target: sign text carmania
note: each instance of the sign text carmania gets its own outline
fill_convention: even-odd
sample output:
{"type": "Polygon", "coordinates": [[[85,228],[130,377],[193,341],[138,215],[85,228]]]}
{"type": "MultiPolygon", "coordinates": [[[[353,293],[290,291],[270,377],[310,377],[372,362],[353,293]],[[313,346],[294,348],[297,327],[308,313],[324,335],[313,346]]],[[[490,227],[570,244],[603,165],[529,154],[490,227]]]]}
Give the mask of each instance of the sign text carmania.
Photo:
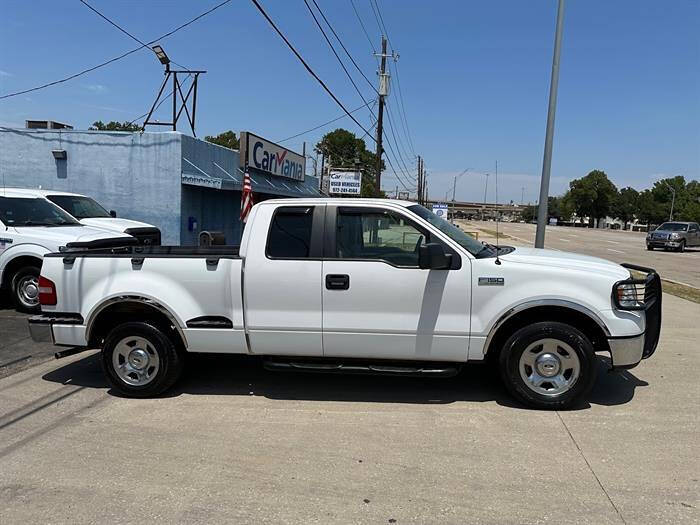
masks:
{"type": "Polygon", "coordinates": [[[245,167],[246,161],[249,167],[277,176],[303,181],[305,172],[305,158],[301,155],[275,144],[249,132],[241,132],[240,141],[240,151],[241,167],[245,167]]]}

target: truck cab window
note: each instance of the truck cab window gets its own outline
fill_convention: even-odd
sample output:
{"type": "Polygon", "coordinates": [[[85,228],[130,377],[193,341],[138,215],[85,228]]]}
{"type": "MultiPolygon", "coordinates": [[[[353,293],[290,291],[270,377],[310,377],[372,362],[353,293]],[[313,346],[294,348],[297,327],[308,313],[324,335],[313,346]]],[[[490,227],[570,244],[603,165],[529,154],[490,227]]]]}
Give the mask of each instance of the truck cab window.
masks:
{"type": "Polygon", "coordinates": [[[336,248],[336,256],[345,259],[372,259],[383,260],[393,265],[414,267],[418,265],[418,247],[426,242],[424,233],[405,218],[393,212],[379,210],[356,208],[340,208],[337,215],[336,248]]]}
{"type": "Polygon", "coordinates": [[[297,208],[278,208],[272,220],[268,237],[267,252],[268,257],[275,258],[292,258],[296,259],[309,257],[312,227],[313,207],[297,208]]]}

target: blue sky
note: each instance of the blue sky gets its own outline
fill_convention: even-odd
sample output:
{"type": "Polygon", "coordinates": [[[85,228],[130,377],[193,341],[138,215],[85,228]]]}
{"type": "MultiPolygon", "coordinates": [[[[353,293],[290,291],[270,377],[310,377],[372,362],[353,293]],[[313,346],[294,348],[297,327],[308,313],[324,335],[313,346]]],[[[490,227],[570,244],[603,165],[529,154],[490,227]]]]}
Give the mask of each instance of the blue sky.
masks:
{"type": "MultiPolygon", "coordinates": [[[[535,201],[539,188],[556,12],[556,0],[426,2],[415,0],[378,0],[393,48],[400,54],[398,66],[408,125],[416,152],[425,158],[430,196],[441,199],[452,186],[453,174],[472,168],[458,183],[457,198],[465,200],[483,200],[485,174],[499,165],[499,201],[519,200],[535,201]]],[[[618,186],[649,187],[658,177],[681,174],[690,179],[700,179],[700,2],[696,0],[650,1],[567,0],[550,195],[564,192],[569,182],[593,169],[604,169],[618,186]]],[[[161,42],[171,58],[188,67],[209,70],[200,80],[197,119],[198,136],[229,130],[250,130],[277,141],[339,116],[342,112],[305,71],[248,0],[235,0],[207,17],[161,42]]],[[[0,21],[0,94],[27,88],[71,74],[129,50],[138,45],[76,0],[50,1],[3,0],[0,21]]],[[[150,51],[144,49],[118,62],[61,85],[0,101],[0,126],[22,126],[26,118],[48,118],[86,128],[95,120],[130,120],[147,111],[162,80],[162,68],[150,51]]],[[[261,0],[273,19],[349,109],[363,104],[345,77],[301,0],[261,0]]],[[[193,2],[88,0],[92,5],[146,42],[217,4],[215,0],[193,2]]],[[[348,0],[317,0],[368,78],[375,81],[376,61],[348,0]]],[[[399,121],[398,89],[394,81],[388,102],[409,169],[415,164],[399,121]]],[[[324,132],[339,126],[364,134],[348,118],[285,144],[300,151],[303,139],[310,150],[324,132]]],[[[377,47],[381,35],[368,0],[353,0],[377,47]]],[[[350,69],[367,99],[373,92],[356,71],[350,69]]],[[[386,190],[398,184],[389,171],[384,176],[386,190]]],[[[371,122],[367,110],[354,114],[367,127],[371,122]]],[[[493,177],[489,181],[488,200],[495,200],[493,177]]],[[[167,102],[160,116],[167,119],[167,102]]]]}

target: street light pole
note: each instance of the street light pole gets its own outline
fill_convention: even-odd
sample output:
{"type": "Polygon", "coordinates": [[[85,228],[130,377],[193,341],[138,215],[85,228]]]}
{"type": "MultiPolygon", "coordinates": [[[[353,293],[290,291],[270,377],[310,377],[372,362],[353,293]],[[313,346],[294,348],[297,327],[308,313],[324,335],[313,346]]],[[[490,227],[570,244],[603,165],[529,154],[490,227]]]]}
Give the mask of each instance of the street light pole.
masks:
{"type": "Polygon", "coordinates": [[[564,0],[559,0],[556,24],[554,53],[551,76],[549,102],[546,132],[542,174],[539,201],[537,226],[535,244],[535,248],[544,248],[545,227],[546,227],[548,212],[548,200],[550,177],[553,138],[559,75],[561,44],[563,27],[564,5],[564,0]]]}
{"type": "Polygon", "coordinates": [[[661,181],[669,188],[669,189],[672,193],[672,201],[670,210],[669,221],[673,221],[673,212],[676,192],[674,188],[664,180],[661,181]]]}
{"type": "Polygon", "coordinates": [[[457,180],[467,173],[471,168],[467,168],[464,170],[459,174],[454,176],[453,182],[452,203],[452,223],[454,223],[454,218],[456,198],[456,186],[457,180]]]}

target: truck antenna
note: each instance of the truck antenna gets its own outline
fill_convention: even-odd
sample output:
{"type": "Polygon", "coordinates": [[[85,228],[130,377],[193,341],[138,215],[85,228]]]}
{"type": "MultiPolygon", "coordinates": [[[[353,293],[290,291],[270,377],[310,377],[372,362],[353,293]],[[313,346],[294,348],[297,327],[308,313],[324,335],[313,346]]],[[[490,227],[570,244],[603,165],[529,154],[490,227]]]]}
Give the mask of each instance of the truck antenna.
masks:
{"type": "Polygon", "coordinates": [[[496,255],[495,264],[500,265],[501,263],[499,256],[500,247],[499,246],[499,233],[500,211],[498,208],[498,162],[496,159],[495,180],[495,186],[496,224],[496,255]]]}

